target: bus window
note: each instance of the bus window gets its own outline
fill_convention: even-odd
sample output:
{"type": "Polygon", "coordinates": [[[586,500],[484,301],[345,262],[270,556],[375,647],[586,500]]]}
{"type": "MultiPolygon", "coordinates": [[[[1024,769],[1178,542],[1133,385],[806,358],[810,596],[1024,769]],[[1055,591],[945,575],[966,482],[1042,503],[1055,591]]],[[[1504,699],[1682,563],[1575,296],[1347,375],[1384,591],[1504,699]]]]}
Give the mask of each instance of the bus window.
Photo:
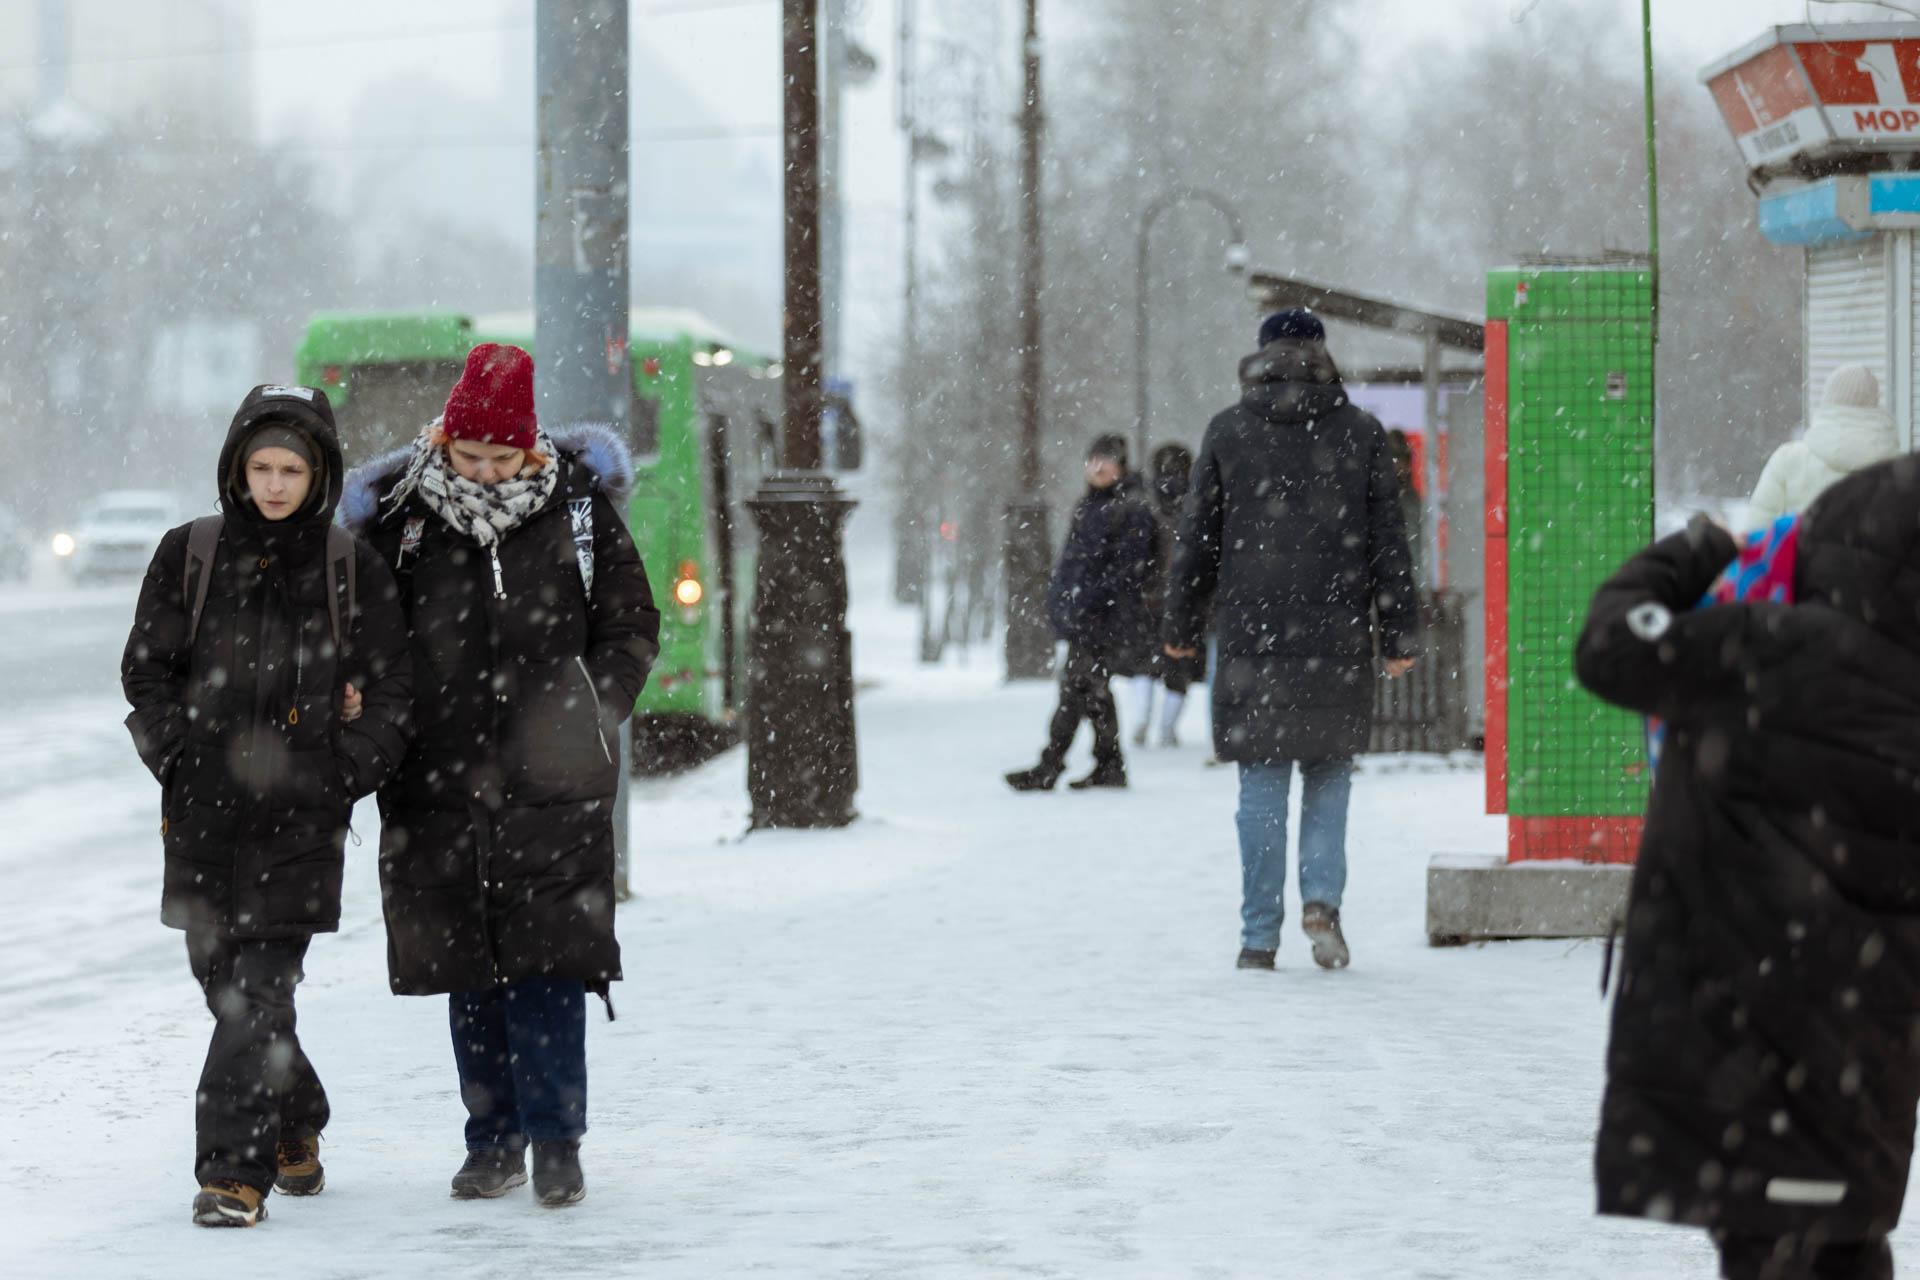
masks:
{"type": "Polygon", "coordinates": [[[363,459],[409,442],[443,410],[446,399],[463,370],[460,361],[363,364],[348,367],[345,396],[337,412],[342,448],[348,458],[363,459]]]}

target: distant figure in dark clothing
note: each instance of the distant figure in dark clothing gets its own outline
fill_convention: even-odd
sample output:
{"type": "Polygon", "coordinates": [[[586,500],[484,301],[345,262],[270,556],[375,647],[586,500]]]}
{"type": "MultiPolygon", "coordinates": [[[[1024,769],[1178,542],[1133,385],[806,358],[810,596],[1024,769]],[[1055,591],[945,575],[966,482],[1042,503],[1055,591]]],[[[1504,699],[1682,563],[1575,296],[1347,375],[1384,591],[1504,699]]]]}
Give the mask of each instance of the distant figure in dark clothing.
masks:
{"type": "Polygon", "coordinates": [[[1067,539],[1048,588],[1048,617],[1057,635],[1069,645],[1060,680],[1060,699],[1049,728],[1049,740],[1036,766],[1006,775],[1014,790],[1050,790],[1057,783],[1081,719],[1093,723],[1095,766],[1091,774],[1070,784],[1073,789],[1127,786],[1117,713],[1108,682],[1118,663],[1127,671],[1146,659],[1145,642],[1153,628],[1144,593],[1154,570],[1154,519],[1148,508],[1121,483],[1126,474],[1126,446],[1123,437],[1108,435],[1096,439],[1085,461],[1088,491],[1075,508],[1067,539]]]}
{"type": "MultiPolygon", "coordinates": [[[[1155,573],[1149,585],[1148,602],[1156,628],[1164,611],[1167,585],[1182,507],[1190,488],[1193,452],[1179,443],[1166,443],[1154,450],[1148,492],[1156,522],[1155,573]]],[[[1191,685],[1204,681],[1206,663],[1203,654],[1179,660],[1158,651],[1152,669],[1136,676],[1132,682],[1138,719],[1133,738],[1135,746],[1145,747],[1152,738],[1161,747],[1178,746],[1176,727],[1191,685]],[[1162,683],[1166,686],[1157,738],[1152,735],[1152,713],[1155,690],[1162,683]]]]}
{"type": "Polygon", "coordinates": [[[1424,507],[1416,472],[1416,462],[1411,439],[1407,432],[1398,427],[1387,430],[1400,490],[1399,502],[1416,585],[1425,583],[1424,507]]]}
{"type": "Polygon", "coordinates": [[[1212,688],[1215,751],[1241,768],[1239,830],[1243,868],[1242,968],[1272,969],[1282,919],[1288,794],[1295,764],[1303,775],[1300,857],[1302,924],[1322,968],[1343,968],[1349,957],[1338,915],[1346,876],[1346,823],[1353,758],[1369,740],[1376,660],[1392,678],[1412,668],[1418,616],[1393,460],[1386,433],[1376,420],[1350,403],[1325,344],[1324,328],[1312,312],[1294,308],[1268,317],[1260,333],[1261,349],[1240,363],[1241,401],[1212,419],[1202,443],[1169,588],[1163,636],[1169,657],[1192,658],[1211,618],[1219,653],[1212,688]]]}

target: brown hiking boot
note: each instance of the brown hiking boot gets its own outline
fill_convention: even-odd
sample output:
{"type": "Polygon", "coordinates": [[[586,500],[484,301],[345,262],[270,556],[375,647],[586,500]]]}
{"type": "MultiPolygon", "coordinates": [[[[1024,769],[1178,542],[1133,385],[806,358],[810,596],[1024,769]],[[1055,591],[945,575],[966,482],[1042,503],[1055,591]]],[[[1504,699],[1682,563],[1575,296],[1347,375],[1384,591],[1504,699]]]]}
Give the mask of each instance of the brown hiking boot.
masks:
{"type": "Polygon", "coordinates": [[[282,1194],[293,1196],[308,1196],[320,1193],[325,1186],[325,1173],[319,1158],[319,1134],[309,1131],[299,1131],[291,1133],[283,1133],[276,1147],[277,1171],[274,1188],[282,1194]]]}
{"type": "Polygon", "coordinates": [[[193,1201],[192,1219],[195,1224],[207,1227],[251,1227],[268,1216],[265,1204],[266,1193],[241,1182],[229,1180],[216,1180],[203,1185],[193,1201]]]}
{"type": "Polygon", "coordinates": [[[1344,969],[1349,964],[1350,954],[1340,926],[1339,909],[1320,902],[1310,902],[1304,905],[1302,915],[1302,928],[1311,943],[1314,960],[1321,968],[1331,970],[1344,969]]]}

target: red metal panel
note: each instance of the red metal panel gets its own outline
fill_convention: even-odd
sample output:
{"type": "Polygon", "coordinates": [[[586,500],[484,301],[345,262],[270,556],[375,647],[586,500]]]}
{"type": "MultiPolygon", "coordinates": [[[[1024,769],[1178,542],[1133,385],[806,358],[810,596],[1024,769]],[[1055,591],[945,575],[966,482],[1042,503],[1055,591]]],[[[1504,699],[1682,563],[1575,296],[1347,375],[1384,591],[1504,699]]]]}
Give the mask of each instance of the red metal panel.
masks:
{"type": "Polygon", "coordinates": [[[1639,817],[1606,816],[1546,818],[1509,817],[1509,862],[1536,860],[1571,860],[1592,863],[1633,864],[1636,860],[1644,821],[1639,817]]]}
{"type": "Polygon", "coordinates": [[[1485,618],[1486,739],[1484,756],[1488,814],[1507,812],[1508,569],[1507,518],[1507,466],[1509,402],[1508,321],[1490,319],[1485,330],[1486,389],[1484,402],[1486,535],[1485,618]]]}

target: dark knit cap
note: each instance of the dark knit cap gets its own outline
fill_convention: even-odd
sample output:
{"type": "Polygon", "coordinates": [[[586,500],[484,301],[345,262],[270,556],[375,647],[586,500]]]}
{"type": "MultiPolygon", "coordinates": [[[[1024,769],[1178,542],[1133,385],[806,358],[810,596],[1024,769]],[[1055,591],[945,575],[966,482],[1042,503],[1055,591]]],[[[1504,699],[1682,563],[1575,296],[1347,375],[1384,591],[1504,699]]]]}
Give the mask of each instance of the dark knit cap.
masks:
{"type": "Polygon", "coordinates": [[[258,427],[248,439],[238,454],[243,464],[259,451],[269,448],[284,448],[301,456],[310,468],[318,469],[320,462],[319,451],[310,435],[291,425],[269,421],[258,427]]]}
{"type": "Polygon", "coordinates": [[[1324,342],[1326,336],[1323,323],[1313,312],[1303,307],[1291,307],[1268,315],[1262,323],[1259,332],[1258,345],[1263,348],[1273,342],[1284,339],[1324,342]]]}
{"type": "Polygon", "coordinates": [[[1096,437],[1089,448],[1087,456],[1089,460],[1100,458],[1115,462],[1124,469],[1128,464],[1128,445],[1125,437],[1115,433],[1108,433],[1096,437]]]}

